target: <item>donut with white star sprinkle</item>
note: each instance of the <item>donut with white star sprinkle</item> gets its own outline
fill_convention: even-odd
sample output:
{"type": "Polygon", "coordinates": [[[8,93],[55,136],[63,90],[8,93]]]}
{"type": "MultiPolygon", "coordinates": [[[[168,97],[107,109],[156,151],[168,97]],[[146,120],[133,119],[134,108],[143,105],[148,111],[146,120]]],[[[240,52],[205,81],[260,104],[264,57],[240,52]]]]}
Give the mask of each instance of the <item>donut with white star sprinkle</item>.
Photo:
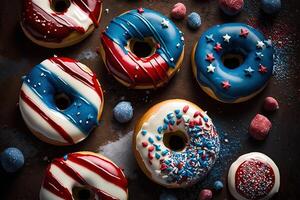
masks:
{"type": "Polygon", "coordinates": [[[246,101],[262,91],[271,77],[273,70],[273,49],[271,40],[264,37],[264,35],[252,27],[241,23],[229,23],[215,26],[210,28],[200,37],[193,50],[192,59],[193,72],[200,86],[210,96],[219,101],[226,103],[236,103],[246,101]]]}

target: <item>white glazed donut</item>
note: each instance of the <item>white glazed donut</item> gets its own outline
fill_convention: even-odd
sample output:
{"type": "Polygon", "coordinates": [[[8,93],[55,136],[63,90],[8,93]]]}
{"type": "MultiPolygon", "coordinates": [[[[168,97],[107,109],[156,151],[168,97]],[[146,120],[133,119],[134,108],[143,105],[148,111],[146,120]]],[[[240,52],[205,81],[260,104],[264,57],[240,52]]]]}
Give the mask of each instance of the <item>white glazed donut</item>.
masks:
{"type": "Polygon", "coordinates": [[[218,135],[212,121],[205,112],[196,105],[187,101],[179,99],[174,99],[161,102],[157,104],[148,110],[137,124],[135,128],[133,140],[133,148],[138,164],[146,175],[155,182],[166,187],[172,188],[176,188],[189,186],[204,178],[213,166],[218,156],[220,145],[218,135]]]}
{"type": "Polygon", "coordinates": [[[70,153],[62,158],[54,159],[50,165],[47,168],[40,192],[40,200],[62,200],[85,199],[93,199],[100,200],[98,199],[113,200],[126,200],[128,197],[127,180],[121,169],[110,160],[102,155],[90,152],[77,152],[75,153],[70,153]]]}
{"type": "Polygon", "coordinates": [[[71,145],[79,142],[86,138],[95,126],[97,126],[103,109],[103,95],[101,87],[94,73],[86,66],[70,58],[54,57],[44,61],[33,68],[24,78],[20,93],[19,106],[24,120],[31,131],[40,139],[48,143],[56,145],[71,145]]]}
{"type": "Polygon", "coordinates": [[[102,0],[24,0],[23,12],[22,15],[21,26],[26,36],[31,40],[39,45],[50,48],[60,48],[72,45],[82,40],[92,33],[94,29],[98,26],[100,20],[102,7],[102,0]]]}
{"type": "Polygon", "coordinates": [[[228,185],[230,193],[238,200],[263,200],[270,199],[273,195],[279,191],[280,183],[280,176],[278,168],[271,158],[270,158],[264,154],[257,152],[252,152],[241,156],[232,164],[229,170],[228,177],[228,185]]]}

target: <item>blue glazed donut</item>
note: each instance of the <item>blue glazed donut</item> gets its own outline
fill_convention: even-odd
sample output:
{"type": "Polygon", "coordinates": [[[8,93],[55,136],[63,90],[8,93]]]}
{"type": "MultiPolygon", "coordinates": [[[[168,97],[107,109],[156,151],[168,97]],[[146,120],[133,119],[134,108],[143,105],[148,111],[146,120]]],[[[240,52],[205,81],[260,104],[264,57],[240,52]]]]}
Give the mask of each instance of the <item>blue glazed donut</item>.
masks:
{"type": "Polygon", "coordinates": [[[101,87],[94,73],[86,66],[73,59],[61,57],[54,57],[45,60],[33,68],[24,78],[20,93],[19,104],[22,116],[27,125],[34,135],[45,142],[56,145],[72,145],[81,141],[86,138],[89,134],[98,124],[103,107],[103,95],[101,87]]]}
{"type": "Polygon", "coordinates": [[[207,30],[200,38],[194,48],[192,55],[193,72],[198,82],[203,90],[212,97],[220,101],[227,103],[234,103],[246,101],[260,92],[266,85],[272,74],[273,68],[273,50],[271,41],[266,39],[262,34],[252,27],[241,23],[229,23],[215,26],[207,30]],[[236,64],[232,66],[232,61],[236,64]]]}
{"type": "MultiPolygon", "coordinates": [[[[101,36],[101,40],[100,53],[109,72],[120,82],[124,85],[130,87],[137,89],[145,89],[163,86],[175,73],[181,66],[184,53],[184,39],[183,34],[170,19],[155,11],[148,9],[139,8],[137,9],[128,11],[113,19],[101,36]],[[143,56],[134,51],[134,44],[142,43],[151,48],[151,52],[143,56]]],[[[141,52],[146,48],[140,48],[141,52]]]]}

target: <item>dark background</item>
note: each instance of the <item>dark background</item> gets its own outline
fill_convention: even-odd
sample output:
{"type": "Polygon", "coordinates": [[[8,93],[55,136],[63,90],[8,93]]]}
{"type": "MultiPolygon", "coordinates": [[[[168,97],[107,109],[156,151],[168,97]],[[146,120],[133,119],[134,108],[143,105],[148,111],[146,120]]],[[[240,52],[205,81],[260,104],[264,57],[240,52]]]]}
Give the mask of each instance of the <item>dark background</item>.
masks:
{"type": "MultiPolygon", "coordinates": [[[[99,33],[109,22],[112,18],[127,10],[141,6],[157,10],[168,16],[175,1],[168,0],[158,1],[143,1],[105,0],[104,9],[109,8],[109,14],[103,13],[100,26],[92,35],[82,42],[69,48],[54,50],[39,47],[27,39],[22,32],[19,25],[21,6],[21,0],[1,0],[0,9],[0,152],[8,147],[13,146],[20,148],[24,153],[26,160],[24,168],[16,174],[8,175],[0,170],[0,199],[38,199],[39,191],[45,169],[47,165],[53,158],[62,156],[69,152],[85,150],[100,152],[109,157],[124,168],[129,181],[129,193],[130,199],[159,199],[159,195],[164,192],[171,192],[180,199],[196,199],[201,188],[212,188],[214,180],[222,180],[226,186],[227,171],[230,165],[239,155],[254,151],[263,152],[272,158],[278,165],[281,175],[281,182],[280,191],[273,199],[300,199],[299,179],[300,161],[299,143],[300,139],[300,108],[299,104],[300,100],[299,72],[300,68],[299,39],[299,0],[282,0],[283,8],[277,16],[266,16],[262,13],[256,0],[246,0],[245,7],[242,13],[235,17],[227,17],[220,12],[217,0],[181,0],[187,7],[188,12],[197,11],[202,16],[202,27],[196,31],[189,30],[186,25],[186,20],[176,22],[179,28],[185,33],[186,51],[182,70],[172,79],[166,87],[153,91],[136,91],[125,88],[118,83],[108,74],[100,57],[96,54],[96,50],[99,45],[99,33]],[[132,130],[137,119],[150,107],[156,103],[171,98],[182,98],[194,102],[208,112],[209,116],[213,119],[222,140],[222,147],[220,158],[206,180],[187,189],[168,190],[151,182],[141,171],[137,166],[130,148],[132,130]],[[42,142],[32,135],[23,122],[17,105],[22,76],[29,72],[32,67],[54,54],[75,58],[92,68],[97,74],[104,90],[105,104],[100,126],[84,141],[79,144],[69,147],[62,147],[52,146],[42,142]],[[193,78],[190,61],[191,48],[204,30],[213,25],[225,22],[242,22],[250,24],[262,31],[273,40],[275,47],[275,74],[266,89],[256,97],[247,102],[233,105],[228,105],[217,102],[209,97],[202,91],[193,78]],[[249,138],[247,130],[250,122],[256,113],[263,113],[272,121],[273,126],[268,138],[262,142],[255,141],[249,138]],[[116,103],[123,99],[131,101],[135,110],[134,119],[126,125],[119,125],[112,117],[112,109],[116,103]],[[274,113],[264,113],[261,108],[264,98],[269,95],[276,97],[280,104],[280,109],[274,113]]],[[[227,187],[219,193],[214,193],[214,199],[231,199],[227,187]]]]}

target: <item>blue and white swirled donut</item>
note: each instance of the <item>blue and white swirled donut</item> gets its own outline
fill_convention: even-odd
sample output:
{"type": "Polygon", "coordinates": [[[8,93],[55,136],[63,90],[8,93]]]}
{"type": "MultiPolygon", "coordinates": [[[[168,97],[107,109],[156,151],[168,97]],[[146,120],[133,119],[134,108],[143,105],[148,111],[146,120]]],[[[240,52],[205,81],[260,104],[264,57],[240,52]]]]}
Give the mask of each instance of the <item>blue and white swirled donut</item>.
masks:
{"type": "Polygon", "coordinates": [[[228,103],[235,103],[245,101],[251,98],[260,92],[266,85],[272,74],[273,68],[273,50],[271,41],[266,39],[262,34],[252,27],[245,24],[237,23],[229,23],[227,24],[218,25],[209,29],[201,36],[194,49],[192,55],[192,61],[194,74],[198,82],[203,90],[212,97],[220,101],[228,103]]]}
{"type": "Polygon", "coordinates": [[[23,83],[21,88],[19,102],[20,109],[24,120],[29,128],[37,137],[45,142],[56,145],[71,145],[79,142],[86,138],[93,128],[97,126],[103,109],[103,95],[101,87],[94,73],[86,66],[70,58],[54,57],[44,61],[33,68],[31,72],[24,77],[23,83]]]}

